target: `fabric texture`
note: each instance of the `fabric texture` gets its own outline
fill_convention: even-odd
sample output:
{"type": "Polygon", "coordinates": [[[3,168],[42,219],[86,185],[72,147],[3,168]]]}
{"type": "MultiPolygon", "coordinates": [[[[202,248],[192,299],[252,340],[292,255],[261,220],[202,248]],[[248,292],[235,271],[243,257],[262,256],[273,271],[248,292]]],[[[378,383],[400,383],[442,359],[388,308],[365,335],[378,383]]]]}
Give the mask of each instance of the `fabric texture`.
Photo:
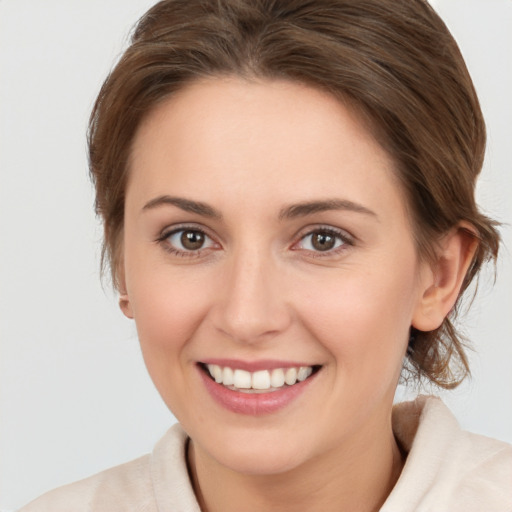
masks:
{"type": "MultiPolygon", "coordinates": [[[[439,398],[420,396],[417,400],[396,405],[393,411],[393,429],[398,442],[407,454],[407,460],[397,484],[382,507],[380,512],[512,512],[512,445],[463,431],[452,414],[439,398]]],[[[22,508],[19,512],[200,512],[188,475],[186,460],[187,436],[178,423],[156,444],[152,453],[73,484],[51,491],[22,508]]]]}

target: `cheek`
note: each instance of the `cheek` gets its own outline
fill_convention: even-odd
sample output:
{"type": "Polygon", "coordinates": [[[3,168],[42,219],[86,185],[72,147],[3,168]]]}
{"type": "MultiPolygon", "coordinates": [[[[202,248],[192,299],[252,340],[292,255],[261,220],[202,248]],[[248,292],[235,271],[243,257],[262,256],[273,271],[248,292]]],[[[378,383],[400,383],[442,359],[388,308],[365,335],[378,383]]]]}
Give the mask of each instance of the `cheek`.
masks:
{"type": "Polygon", "coordinates": [[[358,271],[351,269],[323,282],[316,280],[314,293],[302,291],[299,295],[307,298],[302,307],[304,321],[307,327],[332,355],[336,362],[346,375],[369,380],[387,375],[393,377],[401,368],[403,355],[406,348],[412,316],[415,292],[414,268],[401,267],[392,270],[387,267],[377,267],[373,270],[358,271]]]}
{"type": "Polygon", "coordinates": [[[187,385],[186,372],[193,369],[192,359],[189,355],[189,343],[204,317],[207,307],[205,294],[200,292],[204,289],[204,280],[187,276],[186,269],[179,269],[173,272],[170,266],[147,258],[150,264],[137,266],[129,275],[129,293],[141,348],[147,369],[155,385],[169,407],[187,393],[187,385]]]}
{"type": "Polygon", "coordinates": [[[156,271],[147,274],[133,285],[130,293],[134,298],[132,304],[134,316],[141,343],[153,345],[162,349],[183,345],[190,337],[200,322],[206,306],[203,302],[204,296],[198,293],[200,287],[196,286],[189,280],[173,279],[171,274],[156,271]]]}
{"type": "Polygon", "coordinates": [[[195,363],[190,353],[191,340],[203,318],[207,309],[204,296],[200,292],[204,285],[198,287],[194,285],[194,281],[173,278],[168,269],[160,271],[154,266],[151,271],[140,275],[132,283],[131,293],[134,298],[133,311],[142,353],[147,370],[156,388],[167,406],[177,418],[181,420],[186,417],[190,408],[188,401],[195,391],[191,386],[191,375],[195,373],[195,363]]]}

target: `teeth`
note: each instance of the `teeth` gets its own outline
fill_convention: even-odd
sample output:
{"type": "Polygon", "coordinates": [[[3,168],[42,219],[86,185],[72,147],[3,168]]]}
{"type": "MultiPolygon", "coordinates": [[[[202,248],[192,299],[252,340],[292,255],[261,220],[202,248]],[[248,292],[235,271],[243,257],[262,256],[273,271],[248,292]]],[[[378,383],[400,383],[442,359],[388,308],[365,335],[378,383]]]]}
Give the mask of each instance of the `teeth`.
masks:
{"type": "Polygon", "coordinates": [[[252,380],[250,372],[244,370],[236,369],[233,376],[234,381],[233,383],[234,387],[241,389],[250,389],[252,385],[252,380]]]}
{"type": "Polygon", "coordinates": [[[207,365],[208,372],[216,382],[228,387],[243,390],[275,390],[281,388],[285,385],[291,386],[297,383],[305,380],[312,374],[313,370],[312,366],[302,367],[280,368],[269,370],[261,370],[252,373],[241,369],[233,369],[229,367],[221,367],[218,365],[207,365]]]}
{"type": "Polygon", "coordinates": [[[222,374],[222,370],[220,366],[216,365],[214,365],[213,368],[213,375],[212,375],[217,383],[221,383],[223,375],[222,374]]]}
{"type": "Polygon", "coordinates": [[[282,387],[285,383],[284,369],[274,369],[272,372],[270,380],[271,382],[271,386],[275,388],[277,388],[282,387]]]}
{"type": "Polygon", "coordinates": [[[288,385],[292,385],[296,383],[297,379],[297,373],[298,373],[296,368],[288,368],[285,373],[285,383],[288,385]]]}
{"type": "Polygon", "coordinates": [[[310,367],[300,367],[297,376],[297,380],[302,382],[303,381],[308,377],[310,376],[312,372],[312,368],[310,367]]]}
{"type": "Polygon", "coordinates": [[[222,383],[227,386],[232,385],[233,385],[234,381],[234,374],[233,370],[229,367],[225,367],[223,370],[223,376],[222,383]]]}
{"type": "Polygon", "coordinates": [[[253,373],[252,378],[252,389],[269,389],[271,384],[270,373],[266,369],[262,371],[258,371],[253,373]]]}

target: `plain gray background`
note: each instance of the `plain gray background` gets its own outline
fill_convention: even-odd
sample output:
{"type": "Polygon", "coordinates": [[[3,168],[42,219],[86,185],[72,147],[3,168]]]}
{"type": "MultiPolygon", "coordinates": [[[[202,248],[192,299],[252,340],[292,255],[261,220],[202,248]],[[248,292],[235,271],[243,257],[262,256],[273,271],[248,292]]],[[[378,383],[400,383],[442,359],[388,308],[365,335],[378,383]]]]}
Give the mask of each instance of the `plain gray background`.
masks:
{"type": "MultiPolygon", "coordinates": [[[[93,213],[93,194],[88,180],[84,136],[90,108],[106,74],[125,45],[131,25],[154,1],[145,0],[0,0],[0,510],[13,510],[48,489],[67,483],[146,453],[174,420],[153,388],[140,357],[134,325],[119,313],[115,294],[101,287],[98,273],[101,229],[93,213]]],[[[478,191],[480,203],[490,215],[510,224],[512,220],[512,97],[512,0],[438,0],[434,3],[458,40],[477,87],[488,124],[489,142],[485,167],[478,191]]],[[[491,272],[481,281],[479,297],[464,322],[477,350],[472,359],[474,379],[454,392],[443,395],[465,428],[512,442],[512,228],[506,224],[502,231],[505,243],[498,267],[498,282],[493,289],[491,272]]],[[[411,394],[400,390],[399,398],[411,394]]]]}

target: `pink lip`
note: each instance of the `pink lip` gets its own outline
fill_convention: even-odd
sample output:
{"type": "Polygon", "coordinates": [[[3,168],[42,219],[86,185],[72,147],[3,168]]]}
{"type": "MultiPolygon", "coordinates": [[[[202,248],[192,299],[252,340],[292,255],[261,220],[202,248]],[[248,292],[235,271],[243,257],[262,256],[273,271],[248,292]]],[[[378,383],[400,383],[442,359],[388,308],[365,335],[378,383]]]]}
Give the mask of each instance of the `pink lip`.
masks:
{"type": "MultiPolygon", "coordinates": [[[[309,385],[315,378],[317,374],[313,374],[307,379],[292,386],[284,387],[280,390],[266,393],[246,393],[232,390],[227,388],[221,384],[216,383],[199,365],[198,370],[207,390],[215,401],[226,409],[235,413],[255,416],[273,413],[284,408],[302,394],[309,385]]],[[[232,365],[226,364],[223,366],[230,366],[232,365]]],[[[278,369],[284,366],[277,366],[278,369]]],[[[240,366],[235,366],[235,368],[240,368],[240,366]]]]}
{"type": "Polygon", "coordinates": [[[240,369],[251,372],[262,370],[270,370],[278,368],[303,367],[312,366],[312,364],[310,363],[274,360],[270,360],[246,361],[234,359],[225,359],[214,358],[203,360],[201,362],[207,365],[211,364],[223,367],[229,367],[235,369],[240,369]]]}

